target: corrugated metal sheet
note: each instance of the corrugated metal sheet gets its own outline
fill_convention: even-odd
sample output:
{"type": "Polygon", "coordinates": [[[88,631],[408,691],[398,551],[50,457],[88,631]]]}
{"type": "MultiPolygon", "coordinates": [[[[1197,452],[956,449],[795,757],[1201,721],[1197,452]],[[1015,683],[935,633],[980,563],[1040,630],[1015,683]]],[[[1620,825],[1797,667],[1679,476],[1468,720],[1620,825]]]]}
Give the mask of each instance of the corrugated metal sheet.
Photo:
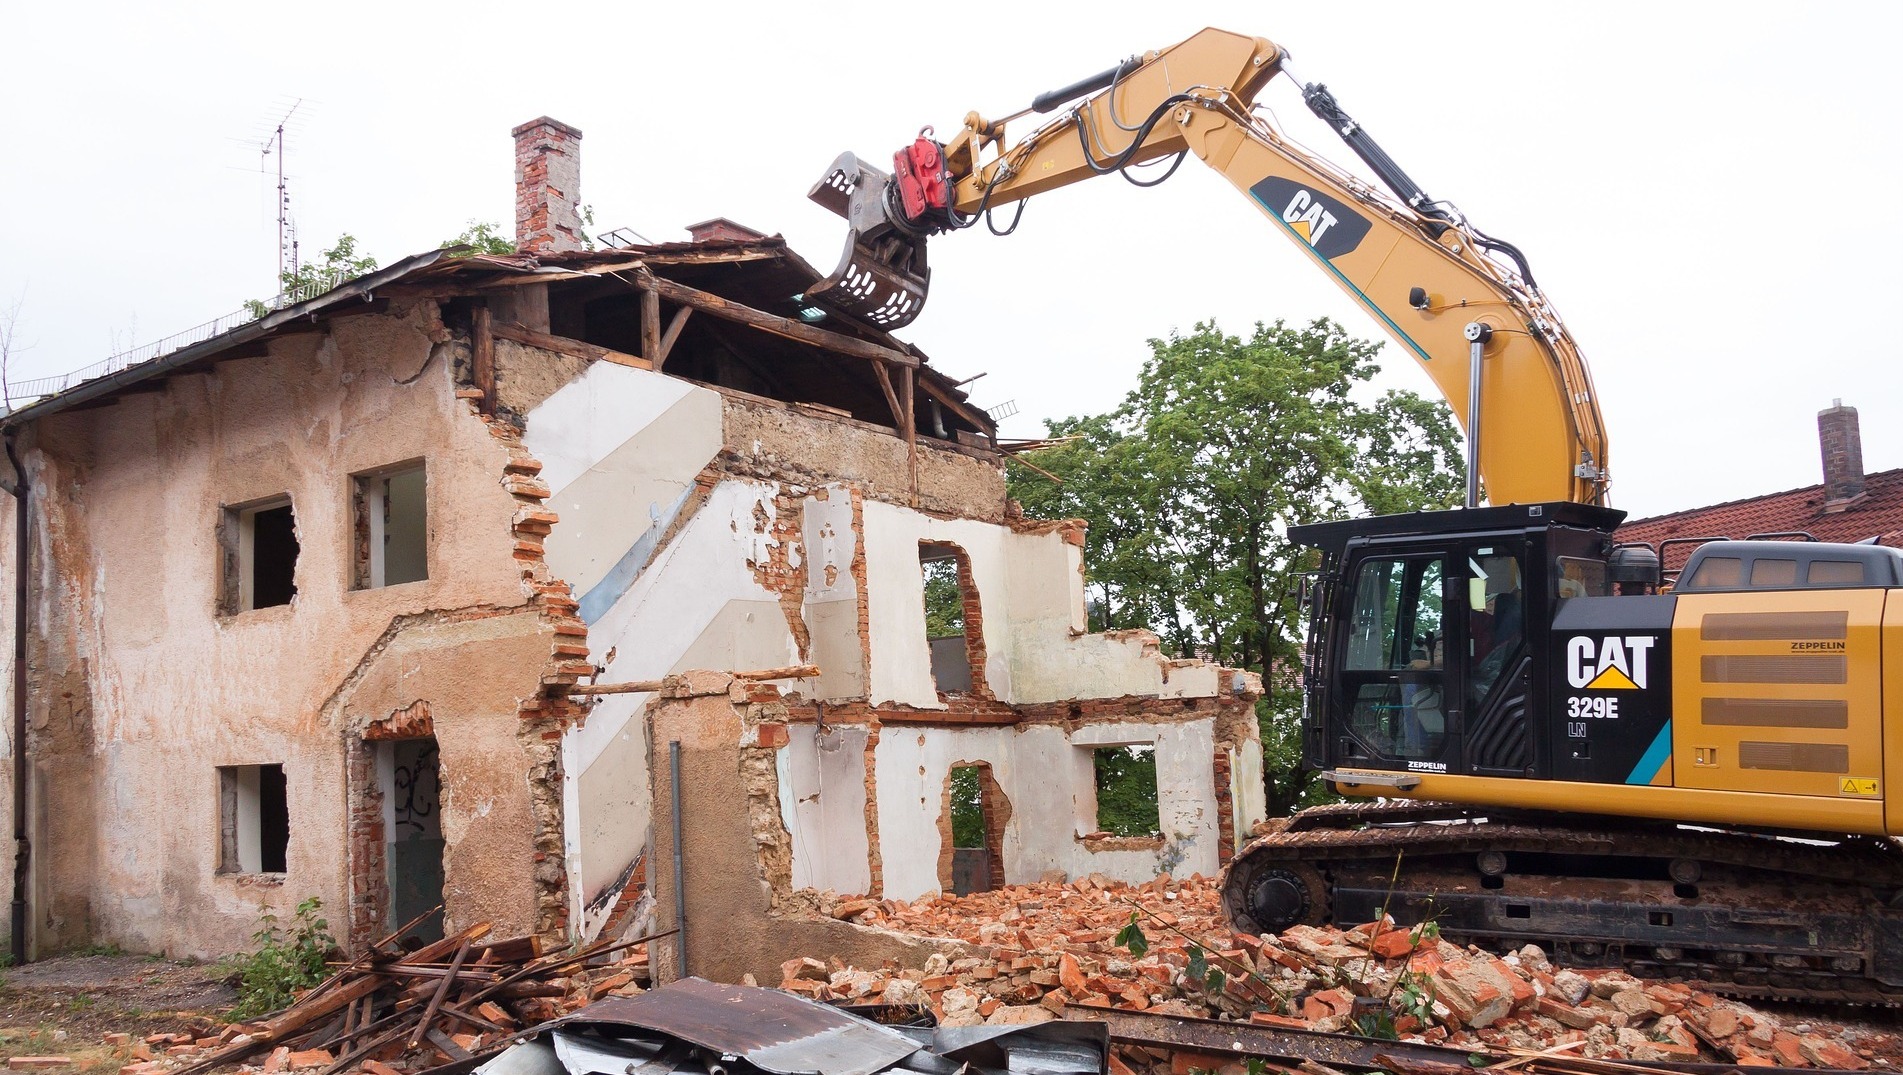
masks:
{"type": "Polygon", "coordinates": [[[625,1027],[661,1033],[722,1055],[738,1058],[773,1075],[869,1075],[895,1065],[920,1049],[920,1045],[902,1034],[859,1017],[779,991],[721,984],[690,977],[638,996],[608,998],[575,1012],[554,1025],[574,1029],[585,1025],[625,1027]]]}

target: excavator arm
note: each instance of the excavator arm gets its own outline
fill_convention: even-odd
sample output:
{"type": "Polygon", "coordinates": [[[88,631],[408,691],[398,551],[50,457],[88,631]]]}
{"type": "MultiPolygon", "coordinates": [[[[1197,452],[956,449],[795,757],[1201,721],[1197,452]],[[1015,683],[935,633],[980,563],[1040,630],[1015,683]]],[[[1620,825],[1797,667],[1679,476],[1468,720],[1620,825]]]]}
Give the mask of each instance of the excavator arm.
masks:
{"type": "Polygon", "coordinates": [[[1387,194],[1293,144],[1253,107],[1257,95],[1284,68],[1285,52],[1268,40],[1208,28],[1182,42],[1042,96],[1024,113],[993,122],[971,112],[959,133],[942,145],[926,133],[895,155],[891,174],[843,153],[810,196],[848,219],[852,230],[836,272],[806,292],[809,300],[886,330],[904,326],[920,313],[930,279],[924,249],[929,236],[993,221],[994,211],[1040,193],[1115,171],[1146,185],[1129,167],[1193,154],[1229,180],[1422,365],[1451,405],[1469,440],[1469,505],[1481,479],[1493,504],[1551,502],[1606,503],[1607,445],[1596,397],[1580,352],[1515,247],[1478,231],[1450,206],[1430,199],[1343,110],[1323,85],[1303,86],[1304,99],[1390,189],[1387,194]],[[1056,113],[1013,144],[1005,125],[1033,113],[1056,113]]]}

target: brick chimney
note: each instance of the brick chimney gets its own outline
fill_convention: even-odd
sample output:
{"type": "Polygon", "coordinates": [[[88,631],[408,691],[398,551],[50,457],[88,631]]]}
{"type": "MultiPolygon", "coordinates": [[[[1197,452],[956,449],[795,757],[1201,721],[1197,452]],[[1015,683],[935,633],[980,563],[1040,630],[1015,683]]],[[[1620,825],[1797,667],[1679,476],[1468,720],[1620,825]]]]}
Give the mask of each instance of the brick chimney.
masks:
{"type": "Polygon", "coordinates": [[[754,241],[766,238],[763,234],[723,217],[716,217],[711,219],[686,226],[692,242],[697,243],[720,240],[754,241]]]}
{"type": "Polygon", "coordinates": [[[1835,399],[1832,407],[1818,413],[1818,423],[1823,465],[1826,511],[1840,510],[1863,494],[1865,486],[1857,409],[1843,406],[1841,399],[1835,399]]]}
{"type": "Polygon", "coordinates": [[[579,171],[579,144],[583,132],[544,115],[514,128],[516,193],[516,246],[523,253],[577,251],[587,248],[578,211],[579,171]]]}

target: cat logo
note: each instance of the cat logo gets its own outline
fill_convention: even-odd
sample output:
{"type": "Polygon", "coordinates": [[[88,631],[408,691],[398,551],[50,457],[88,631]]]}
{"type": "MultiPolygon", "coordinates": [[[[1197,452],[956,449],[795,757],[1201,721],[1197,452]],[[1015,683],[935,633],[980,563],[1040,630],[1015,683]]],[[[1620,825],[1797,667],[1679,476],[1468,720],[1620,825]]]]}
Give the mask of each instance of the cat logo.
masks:
{"type": "Polygon", "coordinates": [[[1653,635],[1607,637],[1574,636],[1567,643],[1567,674],[1570,685],[1577,689],[1605,689],[1628,690],[1644,689],[1647,685],[1649,651],[1658,641],[1653,635]]]}
{"type": "Polygon", "coordinates": [[[1337,217],[1326,209],[1322,203],[1315,201],[1310,191],[1298,189],[1283,213],[1283,220],[1288,223],[1313,246],[1319,244],[1326,231],[1339,222],[1337,217]]]}
{"type": "Polygon", "coordinates": [[[1333,259],[1354,250],[1371,229],[1370,221],[1337,199],[1279,177],[1269,177],[1251,187],[1251,192],[1265,210],[1278,219],[1325,259],[1333,259]]]}

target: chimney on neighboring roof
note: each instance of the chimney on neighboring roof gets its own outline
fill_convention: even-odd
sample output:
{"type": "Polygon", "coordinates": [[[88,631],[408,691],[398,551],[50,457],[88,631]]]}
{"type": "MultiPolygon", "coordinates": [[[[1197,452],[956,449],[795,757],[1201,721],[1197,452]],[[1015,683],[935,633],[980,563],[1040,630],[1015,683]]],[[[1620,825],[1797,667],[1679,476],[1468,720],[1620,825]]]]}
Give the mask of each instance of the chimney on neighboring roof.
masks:
{"type": "Polygon", "coordinates": [[[1850,502],[1863,494],[1865,486],[1857,409],[1843,406],[1841,399],[1835,399],[1831,408],[1819,412],[1818,424],[1823,466],[1826,510],[1840,510],[1850,502]]]}
{"type": "Polygon", "coordinates": [[[587,247],[578,210],[579,172],[579,144],[583,132],[545,115],[514,128],[516,196],[516,246],[523,253],[578,251],[587,247]]]}
{"type": "Polygon", "coordinates": [[[751,241],[765,239],[764,235],[752,229],[723,217],[717,217],[686,226],[692,241],[698,243],[719,240],[751,241]]]}

